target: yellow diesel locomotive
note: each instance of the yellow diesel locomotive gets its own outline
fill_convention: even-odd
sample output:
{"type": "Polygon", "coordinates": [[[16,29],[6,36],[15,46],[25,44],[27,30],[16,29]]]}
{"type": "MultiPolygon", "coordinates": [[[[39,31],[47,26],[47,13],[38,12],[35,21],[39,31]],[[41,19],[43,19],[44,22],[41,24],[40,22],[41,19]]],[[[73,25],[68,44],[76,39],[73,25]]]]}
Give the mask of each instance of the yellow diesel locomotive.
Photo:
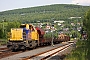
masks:
{"type": "Polygon", "coordinates": [[[11,37],[8,38],[7,47],[12,50],[21,49],[31,48],[35,48],[37,46],[39,46],[40,41],[39,43],[41,37],[43,40],[43,36],[45,32],[41,29],[39,27],[35,27],[31,24],[23,24],[19,27],[21,28],[11,28],[11,31],[9,36],[11,37]]]}

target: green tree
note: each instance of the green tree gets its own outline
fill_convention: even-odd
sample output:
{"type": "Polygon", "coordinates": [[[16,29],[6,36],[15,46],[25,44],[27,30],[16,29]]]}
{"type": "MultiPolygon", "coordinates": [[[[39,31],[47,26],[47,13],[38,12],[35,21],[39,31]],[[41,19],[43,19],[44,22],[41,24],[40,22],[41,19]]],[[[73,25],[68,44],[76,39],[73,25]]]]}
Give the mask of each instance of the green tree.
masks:
{"type": "Polygon", "coordinates": [[[8,22],[6,29],[8,33],[9,31],[10,33],[11,28],[18,28],[20,26],[20,22],[15,22],[17,21],[13,22],[8,22]]]}
{"type": "Polygon", "coordinates": [[[90,40],[90,9],[86,14],[83,22],[84,28],[87,32],[88,36],[88,39],[90,42],[89,38],[90,40]]]}
{"type": "Polygon", "coordinates": [[[90,9],[86,14],[83,22],[84,28],[87,32],[88,38],[87,42],[86,43],[86,56],[87,60],[90,60],[90,9]]]}

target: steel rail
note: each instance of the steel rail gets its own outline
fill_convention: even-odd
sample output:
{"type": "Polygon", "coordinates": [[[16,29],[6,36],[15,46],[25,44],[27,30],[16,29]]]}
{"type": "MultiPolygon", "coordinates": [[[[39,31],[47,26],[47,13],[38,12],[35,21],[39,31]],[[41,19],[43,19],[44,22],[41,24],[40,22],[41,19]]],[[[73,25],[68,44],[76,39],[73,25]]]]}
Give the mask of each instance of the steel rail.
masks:
{"type": "Polygon", "coordinates": [[[66,45],[55,48],[41,53],[31,56],[21,59],[22,60],[44,60],[52,56],[65,49],[73,44],[74,43],[69,43],[71,44],[66,44],[66,45]]]}

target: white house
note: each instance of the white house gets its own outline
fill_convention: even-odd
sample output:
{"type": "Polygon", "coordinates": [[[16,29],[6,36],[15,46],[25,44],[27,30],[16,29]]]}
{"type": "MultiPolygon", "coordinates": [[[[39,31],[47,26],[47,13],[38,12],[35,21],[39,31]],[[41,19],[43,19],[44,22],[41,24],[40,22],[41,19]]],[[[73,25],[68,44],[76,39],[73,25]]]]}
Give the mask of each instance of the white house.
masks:
{"type": "Polygon", "coordinates": [[[54,23],[62,23],[66,21],[64,21],[54,21],[54,23]]]}

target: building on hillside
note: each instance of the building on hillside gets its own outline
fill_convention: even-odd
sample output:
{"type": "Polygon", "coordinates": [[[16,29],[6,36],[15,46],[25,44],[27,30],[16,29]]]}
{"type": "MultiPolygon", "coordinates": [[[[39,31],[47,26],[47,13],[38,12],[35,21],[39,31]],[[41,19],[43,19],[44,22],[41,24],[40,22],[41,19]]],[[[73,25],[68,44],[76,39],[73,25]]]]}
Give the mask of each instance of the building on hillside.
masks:
{"type": "Polygon", "coordinates": [[[66,21],[54,21],[54,23],[64,23],[66,21]]]}

